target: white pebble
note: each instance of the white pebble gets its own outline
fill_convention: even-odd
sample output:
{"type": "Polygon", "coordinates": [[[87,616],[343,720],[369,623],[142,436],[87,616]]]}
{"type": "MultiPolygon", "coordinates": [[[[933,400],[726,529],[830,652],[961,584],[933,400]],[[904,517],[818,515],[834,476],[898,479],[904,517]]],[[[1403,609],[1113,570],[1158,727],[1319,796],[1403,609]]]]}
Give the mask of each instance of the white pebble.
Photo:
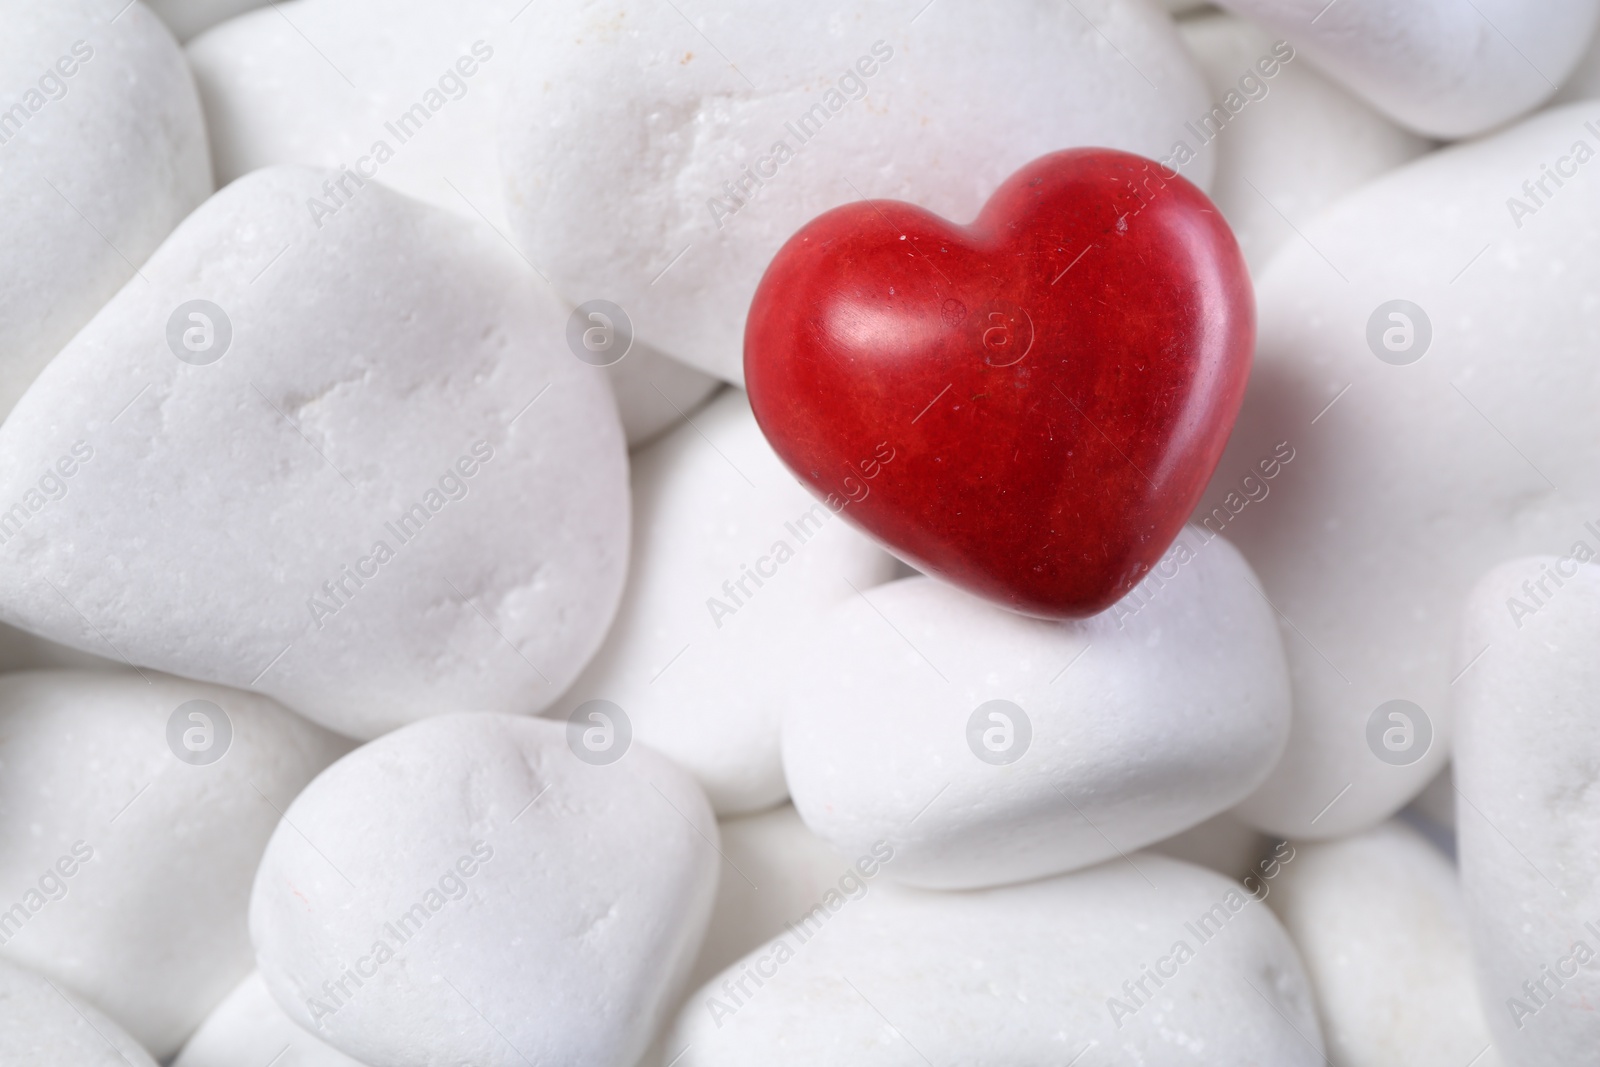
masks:
{"type": "Polygon", "coordinates": [[[365,1066],[322,1042],[294,1023],[272,997],[258,971],[252,971],[207,1017],[185,1045],[171,1067],[261,1067],[263,1055],[276,1056],[265,1067],[361,1067],[365,1066]]]}
{"type": "Polygon", "coordinates": [[[625,450],[611,397],[564,346],[565,311],[526,289],[511,252],[487,229],[369,184],[317,228],[307,207],[334,175],[285,166],[251,173],[206,202],[142,270],[146,281],[123,290],[55,360],[0,430],[0,579],[6,620],[64,643],[180,674],[258,690],[338,731],[367,738],[422,716],[466,708],[532,713],[557,698],[599,644],[624,584],[628,517],[625,450]]]}
{"type": "Polygon", "coordinates": [[[1496,1042],[1506,1060],[1522,1067],[1592,1063],[1600,1038],[1600,826],[1600,797],[1595,784],[1600,758],[1600,721],[1594,704],[1600,688],[1600,567],[1560,557],[1534,557],[1503,564],[1482,579],[1467,602],[1460,648],[1489,648],[1458,684],[1458,734],[1455,757],[1460,861],[1482,995],[1496,1042]]]}
{"type": "Polygon", "coordinates": [[[167,30],[144,5],[123,0],[0,0],[0,187],[0,218],[5,219],[5,242],[0,257],[0,418],[9,411],[46,363],[108,301],[181,220],[211,192],[205,125],[182,54],[167,30]]]}
{"type": "Polygon", "coordinates": [[[709,806],[691,777],[639,744],[609,766],[582,761],[566,727],[544,720],[494,714],[429,718],[369,743],[325,771],[295,800],[263,856],[251,902],[250,928],[263,978],[277,1001],[300,1026],[359,1061],[381,1065],[466,1062],[487,1067],[556,1062],[577,1067],[626,1067],[643,1053],[687,974],[704,931],[717,880],[717,828],[709,806]]]}
{"type": "Polygon", "coordinates": [[[1478,134],[1519,117],[1549,98],[1573,69],[1593,35],[1600,7],[1595,0],[1408,0],[1400,5],[1388,0],[1216,0],[1220,5],[1257,21],[1272,32],[1286,37],[1333,77],[1401,123],[1429,137],[1458,138],[1478,134]]]}
{"type": "Polygon", "coordinates": [[[42,976],[4,963],[0,963],[0,1052],[0,1062],[9,1065],[48,1065],[52,1067],[156,1067],[155,1061],[128,1034],[87,1003],[42,976]]]}
{"type": "Polygon", "coordinates": [[[557,707],[564,715],[590,699],[608,700],[622,709],[637,737],[695,774],[721,814],[755,811],[781,801],[786,794],[779,752],[779,720],[790,682],[782,666],[824,621],[830,608],[893,576],[894,560],[802,488],[761,435],[743,391],[728,390],[688,424],[635,456],[633,561],[621,608],[602,649],[557,707]]]}
{"type": "Polygon", "coordinates": [[[1297,945],[1315,992],[1331,1062],[1339,1067],[1497,1067],[1484,1014],[1473,977],[1462,894],[1454,866],[1425,839],[1401,823],[1390,821],[1356,836],[1330,842],[1295,844],[1266,899],[1297,945]]]}
{"type": "Polygon", "coordinates": [[[1280,252],[1258,283],[1259,336],[1250,390],[1217,473],[1194,519],[1222,532],[1244,552],[1284,621],[1294,692],[1294,724],[1286,753],[1263,788],[1238,809],[1242,817],[1273,834],[1299,839],[1345,835],[1375,824],[1400,809],[1442,769],[1449,754],[1451,682],[1466,663],[1454,661],[1457,607],[1483,571],[1513,554],[1536,551],[1566,553],[1579,541],[1600,552],[1600,455],[1588,430],[1600,391],[1588,362],[1600,329],[1600,260],[1587,252],[1600,236],[1600,105],[1575,105],[1541,114],[1481,141],[1446,148],[1398,169],[1337,201],[1280,252]],[[1287,441],[1297,456],[1271,481],[1255,477],[1258,462],[1287,441]],[[1558,165],[1569,172],[1560,186],[1546,176],[1558,165]]]}
{"type": "MultiPolygon", "coordinates": [[[[196,39],[187,49],[213,136],[213,152],[219,185],[266,165],[297,163],[345,171],[386,185],[508,235],[496,134],[504,86],[518,62],[511,19],[526,7],[526,0],[292,0],[233,20],[196,39]]],[[[637,341],[622,359],[592,373],[611,382],[630,443],[642,444],[692,409],[715,388],[717,380],[661,355],[637,341]]],[[[520,265],[525,287],[549,294],[536,249],[520,265]]],[[[608,292],[570,294],[579,302],[608,292]]]]}
{"type": "Polygon", "coordinates": [[[881,839],[894,843],[890,878],[931,888],[964,888],[1024,880],[1088,865],[1172,836],[1235,804],[1265,777],[1282,748],[1289,723],[1288,682],[1276,622],[1238,551],[1190,528],[1141,586],[1110,611],[1081,622],[1050,622],[1018,616],[927,578],[903,579],[843,602],[793,671],[791,705],[783,723],[784,766],[796,808],[808,825],[846,857],[861,854],[881,839]]]}
{"type": "Polygon", "coordinates": [[[874,882],[849,897],[833,891],[790,931],[749,955],[690,997],[665,1045],[683,1067],[797,1067],[828,1063],[1002,1063],[1012,1067],[1057,1067],[1069,1063],[1138,1063],[1148,1067],[1257,1063],[1296,1067],[1324,1064],[1313,1000],[1295,950],[1276,920],[1238,884],[1208,871],[1155,855],[1141,854],[1094,869],[1028,884],[967,893],[936,893],[874,882]]]}
{"type": "Polygon", "coordinates": [[[511,0],[459,0],[446,4],[417,0],[292,0],[224,22],[192,41],[186,48],[213,135],[212,153],[220,186],[263,166],[293,163],[351,172],[475,220],[484,219],[505,233],[505,213],[495,154],[494,131],[503,89],[516,59],[502,32],[519,5],[511,0]]]}
{"type": "MultiPolygon", "coordinates": [[[[773,0],[704,2],[685,14],[671,5],[558,0],[527,25],[526,53],[509,88],[500,141],[514,236],[563,294],[576,301],[603,296],[626,308],[642,338],[674,357],[739,384],[746,309],[768,262],[792,233],[827,209],[868,196],[907,200],[954,220],[968,222],[1003,179],[1038,156],[1074,145],[1102,145],[1165,158],[1188,116],[1204,111],[1204,85],[1165,14],[1139,0],[1071,4],[1052,0],[1010,0],[982,5],[856,2],[825,9],[773,0]]],[[[1202,159],[1188,176],[1204,186],[1211,163],[1202,159]]]]}
{"type": "Polygon", "coordinates": [[[82,994],[163,1059],[250,969],[251,951],[244,924],[252,877],[281,810],[317,772],[343,751],[346,743],[259,696],[143,672],[23,672],[0,677],[0,823],[10,828],[0,859],[0,954],[82,994]]]}
{"type": "Polygon", "coordinates": [[[1215,12],[1182,21],[1178,29],[1207,77],[1213,102],[1211,110],[1192,116],[1188,136],[1199,152],[1214,154],[1216,170],[1210,196],[1227,218],[1254,273],[1258,275],[1279,247],[1297,239],[1294,227],[1310,220],[1326,205],[1369,180],[1422,154],[1431,146],[1427,139],[1405,130],[1313,68],[1292,46],[1238,17],[1215,12]]]}

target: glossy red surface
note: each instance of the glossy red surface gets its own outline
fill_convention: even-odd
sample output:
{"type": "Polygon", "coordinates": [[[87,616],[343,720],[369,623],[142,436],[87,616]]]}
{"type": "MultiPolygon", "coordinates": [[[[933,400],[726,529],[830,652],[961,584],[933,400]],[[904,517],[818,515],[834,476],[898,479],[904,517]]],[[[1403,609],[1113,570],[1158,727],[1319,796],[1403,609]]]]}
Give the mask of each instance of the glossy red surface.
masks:
{"type": "Polygon", "coordinates": [[[1008,178],[969,227],[957,226],[913,205],[890,201],[856,202],[821,215],[789,240],[768,268],[750,308],[745,341],[745,379],[757,421],[786,465],[835,510],[915,567],[1019,612],[1054,619],[1101,612],[1127,593],[1164,553],[1199,499],[1223,449],[1242,400],[1254,341],[1254,303],[1247,269],[1231,231],[1210,201],[1187,180],[1135,155],[1081,148],[1045,156],[1008,178]]]}

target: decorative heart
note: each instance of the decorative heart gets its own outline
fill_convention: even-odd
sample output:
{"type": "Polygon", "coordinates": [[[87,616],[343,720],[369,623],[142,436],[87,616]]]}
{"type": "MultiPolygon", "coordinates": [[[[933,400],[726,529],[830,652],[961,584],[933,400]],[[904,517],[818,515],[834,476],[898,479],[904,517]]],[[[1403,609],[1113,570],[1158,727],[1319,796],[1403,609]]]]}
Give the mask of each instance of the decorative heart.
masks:
{"type": "Polygon", "coordinates": [[[1225,221],[1200,190],[1161,164],[1109,149],[1077,149],[1041,157],[1006,180],[969,227],[958,226],[910,204],[863,201],[824,213],[791,238],[769,266],[753,300],[746,329],[745,374],[756,419],[785,463],[834,509],[914,566],[1016,611],[1048,618],[1083,617],[1106,609],[1133,588],[1162,555],[1195,507],[1221,454],[1242,401],[1254,338],[1253,296],[1245,262],[1225,221]]]}

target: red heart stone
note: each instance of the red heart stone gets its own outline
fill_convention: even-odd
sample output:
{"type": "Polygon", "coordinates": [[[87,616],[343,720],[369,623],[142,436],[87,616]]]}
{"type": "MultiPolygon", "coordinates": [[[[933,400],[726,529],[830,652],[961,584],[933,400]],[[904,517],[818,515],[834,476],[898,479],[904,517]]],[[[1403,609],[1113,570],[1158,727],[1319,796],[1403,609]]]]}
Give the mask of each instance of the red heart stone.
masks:
{"type": "Polygon", "coordinates": [[[831,507],[916,568],[1019,612],[1049,618],[1079,618],[1105,610],[1126,594],[1161,557],[1199,501],[1242,403],[1254,340],[1253,295],[1246,266],[1230,229],[1204,193],[1177,174],[1138,156],[1098,148],[1045,155],[1006,180],[970,226],[958,226],[915,206],[892,201],[857,202],[820,215],[791,238],[768,267],[751,305],[745,337],[745,376],[751,404],[762,430],[787,466],[831,507]]]}

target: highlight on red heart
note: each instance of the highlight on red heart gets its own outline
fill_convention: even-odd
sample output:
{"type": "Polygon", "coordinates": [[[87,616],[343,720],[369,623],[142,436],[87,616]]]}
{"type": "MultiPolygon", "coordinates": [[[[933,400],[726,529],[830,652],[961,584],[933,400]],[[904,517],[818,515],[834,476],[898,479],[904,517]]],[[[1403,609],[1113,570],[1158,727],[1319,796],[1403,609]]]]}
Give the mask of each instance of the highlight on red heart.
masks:
{"type": "Polygon", "coordinates": [[[745,375],[752,408],[771,445],[799,479],[824,500],[854,471],[853,461],[888,444],[896,454],[865,497],[840,513],[914,567],[1016,611],[1045,618],[1079,618],[1103,611],[1129,592],[1161,557],[1199,501],[1241,406],[1254,340],[1254,301],[1247,269],[1234,236],[1208,197],[1173,170],[1129,153],[1092,148],[1052,153],[1026,166],[1000,186],[971,225],[958,225],[905,202],[862,201],[829,211],[796,232],[771,262],[752,302],[745,336],[745,375]]]}

